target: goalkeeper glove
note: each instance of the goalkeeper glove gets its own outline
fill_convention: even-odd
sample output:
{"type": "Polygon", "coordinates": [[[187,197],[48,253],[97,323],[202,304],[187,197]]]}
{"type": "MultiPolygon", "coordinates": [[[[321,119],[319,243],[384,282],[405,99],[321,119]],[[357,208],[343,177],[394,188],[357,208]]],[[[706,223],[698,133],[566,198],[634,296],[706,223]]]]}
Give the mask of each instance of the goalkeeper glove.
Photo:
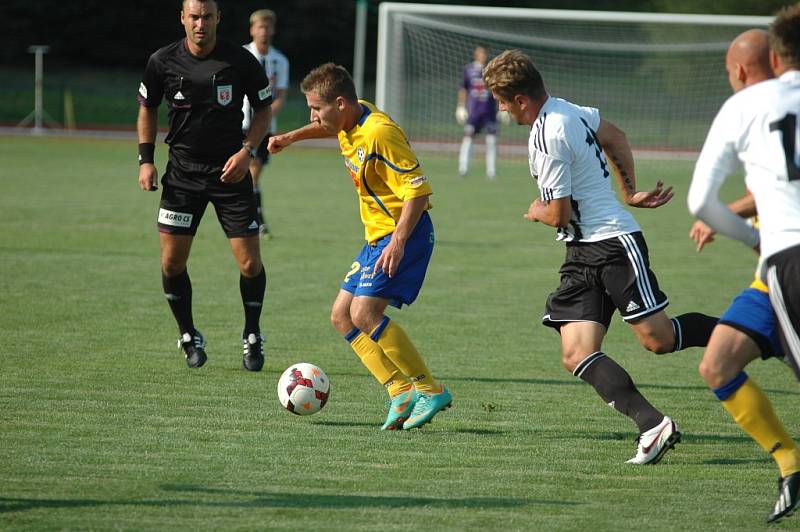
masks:
{"type": "Polygon", "coordinates": [[[468,113],[464,105],[459,105],[455,112],[455,116],[456,120],[460,125],[464,125],[468,118],[468,113]]]}
{"type": "Polygon", "coordinates": [[[511,117],[509,113],[506,111],[499,110],[496,115],[497,120],[503,124],[504,125],[509,125],[511,121],[511,117]]]}

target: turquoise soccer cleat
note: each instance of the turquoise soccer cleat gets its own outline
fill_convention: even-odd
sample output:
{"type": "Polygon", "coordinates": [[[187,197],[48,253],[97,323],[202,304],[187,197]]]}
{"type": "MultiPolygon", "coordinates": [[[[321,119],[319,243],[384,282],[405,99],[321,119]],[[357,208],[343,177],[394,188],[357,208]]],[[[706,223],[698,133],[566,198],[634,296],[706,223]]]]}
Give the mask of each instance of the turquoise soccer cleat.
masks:
{"type": "Polygon", "coordinates": [[[410,416],[403,424],[403,429],[406,430],[420,427],[430,422],[435,415],[442,410],[449,408],[452,404],[452,397],[446,386],[441,393],[436,394],[422,393],[418,393],[418,399],[410,416]]]}
{"type": "Polygon", "coordinates": [[[411,414],[417,402],[419,395],[413,386],[409,391],[400,394],[390,400],[389,409],[386,420],[380,430],[402,430],[404,422],[411,414]]]}

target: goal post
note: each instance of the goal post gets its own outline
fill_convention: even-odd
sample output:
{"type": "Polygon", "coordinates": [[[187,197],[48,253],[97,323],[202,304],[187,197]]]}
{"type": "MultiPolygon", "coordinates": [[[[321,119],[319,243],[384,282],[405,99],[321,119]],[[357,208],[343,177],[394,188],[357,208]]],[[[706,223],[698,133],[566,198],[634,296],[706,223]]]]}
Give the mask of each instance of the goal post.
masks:
{"type": "MultiPolygon", "coordinates": [[[[489,45],[490,58],[505,49],[516,48],[530,55],[541,72],[549,93],[576,103],[600,109],[601,115],[625,130],[632,145],[639,150],[665,152],[698,152],[715,113],[730,94],[724,59],[732,38],[750,28],[766,28],[773,17],[639,13],[441,5],[381,2],[379,16],[376,91],[376,104],[399,122],[418,149],[430,148],[436,151],[456,151],[463,131],[453,117],[464,66],[472,60],[473,49],[479,44],[489,45]]],[[[525,153],[527,131],[519,126],[500,127],[499,142],[502,151],[525,153]]]]}

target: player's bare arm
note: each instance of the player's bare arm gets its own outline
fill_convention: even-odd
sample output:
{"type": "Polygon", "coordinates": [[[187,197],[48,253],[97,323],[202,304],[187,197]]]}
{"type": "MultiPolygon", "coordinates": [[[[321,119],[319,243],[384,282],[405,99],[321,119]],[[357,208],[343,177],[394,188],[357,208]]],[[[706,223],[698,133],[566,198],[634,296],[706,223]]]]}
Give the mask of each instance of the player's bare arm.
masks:
{"type": "MultiPolygon", "coordinates": [[[[140,145],[145,144],[154,145],[156,137],[157,125],[157,108],[151,107],[140,106],[137,121],[137,127],[138,141],[140,145]]],[[[154,191],[158,189],[158,172],[153,162],[140,164],[139,169],[139,184],[141,189],[145,191],[154,191]]]]}
{"type": "Polygon", "coordinates": [[[548,201],[544,201],[538,198],[531,203],[528,210],[523,216],[526,219],[533,222],[540,222],[553,227],[566,227],[571,219],[572,209],[569,196],[548,201]]]}
{"type": "Polygon", "coordinates": [[[393,277],[404,255],[405,244],[416,226],[420,218],[427,207],[429,195],[425,195],[404,201],[400,217],[398,221],[389,244],[385,247],[375,265],[373,273],[381,269],[390,277],[393,277]]]}
{"type": "Polygon", "coordinates": [[[251,151],[262,142],[270,123],[272,114],[270,106],[264,106],[255,111],[247,134],[243,142],[243,147],[228,159],[223,167],[223,171],[220,180],[224,183],[236,183],[242,180],[247,174],[251,160],[251,151]]]}
{"type": "Polygon", "coordinates": [[[275,92],[273,101],[271,105],[272,116],[277,116],[285,104],[287,95],[287,89],[276,89],[275,92]]]}
{"type": "Polygon", "coordinates": [[[625,133],[615,125],[601,118],[597,133],[598,140],[605,153],[607,159],[620,186],[621,193],[626,204],[633,207],[646,208],[657,208],[669,202],[673,196],[672,187],[665,188],[660,180],[652,191],[637,191],[634,161],[633,155],[625,133]]]}
{"type": "MultiPolygon", "coordinates": [[[[696,244],[696,251],[700,253],[705,245],[714,241],[715,231],[701,220],[697,220],[690,229],[689,236],[696,244]]],[[[750,194],[746,195],[728,204],[728,208],[738,215],[743,218],[751,218],[757,214],[754,197],[750,194]]]]}
{"type": "Polygon", "coordinates": [[[305,140],[331,137],[336,136],[336,134],[326,130],[317,122],[312,122],[302,127],[283,134],[275,135],[271,136],[268,145],[268,151],[272,154],[276,154],[289,146],[295,142],[305,140]]]}

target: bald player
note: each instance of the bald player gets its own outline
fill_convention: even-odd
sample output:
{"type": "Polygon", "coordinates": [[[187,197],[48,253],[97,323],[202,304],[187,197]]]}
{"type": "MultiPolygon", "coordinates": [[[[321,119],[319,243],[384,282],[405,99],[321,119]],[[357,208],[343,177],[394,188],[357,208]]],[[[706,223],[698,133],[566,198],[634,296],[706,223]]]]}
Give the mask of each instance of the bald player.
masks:
{"type": "MultiPolygon", "coordinates": [[[[758,386],[743,370],[749,363],[758,358],[783,357],[778,335],[776,321],[765,284],[756,277],[752,284],[735,298],[714,329],[699,368],[702,377],[737,423],[766,451],[771,454],[780,471],[781,480],[800,476],[800,451],[776,415],[768,398],[758,386]]],[[[767,31],[755,29],[742,33],[730,45],[726,59],[726,67],[731,87],[735,93],[774,77],[769,58],[769,40],[767,31]]],[[[713,241],[714,231],[703,222],[697,221],[690,231],[690,236],[696,243],[698,252],[708,243],[713,241]]],[[[755,200],[748,194],[728,205],[730,209],[741,217],[749,218],[756,215],[755,200]]],[[[769,523],[791,514],[795,503],[777,505],[768,518],[769,523]]],[[[787,502],[796,500],[798,494],[792,493],[786,498],[787,502]]]]}
{"type": "MultiPolygon", "coordinates": [[[[726,56],[726,68],[730,85],[734,93],[754,84],[774,77],[769,60],[769,44],[768,33],[761,29],[752,29],[744,32],[735,38],[729,46],[726,56]]],[[[701,220],[697,220],[690,230],[689,236],[696,242],[697,252],[701,251],[706,244],[714,241],[715,232],[701,220]]],[[[730,203],[731,210],[743,218],[750,218],[756,216],[755,201],[750,193],[730,203]]]]}

